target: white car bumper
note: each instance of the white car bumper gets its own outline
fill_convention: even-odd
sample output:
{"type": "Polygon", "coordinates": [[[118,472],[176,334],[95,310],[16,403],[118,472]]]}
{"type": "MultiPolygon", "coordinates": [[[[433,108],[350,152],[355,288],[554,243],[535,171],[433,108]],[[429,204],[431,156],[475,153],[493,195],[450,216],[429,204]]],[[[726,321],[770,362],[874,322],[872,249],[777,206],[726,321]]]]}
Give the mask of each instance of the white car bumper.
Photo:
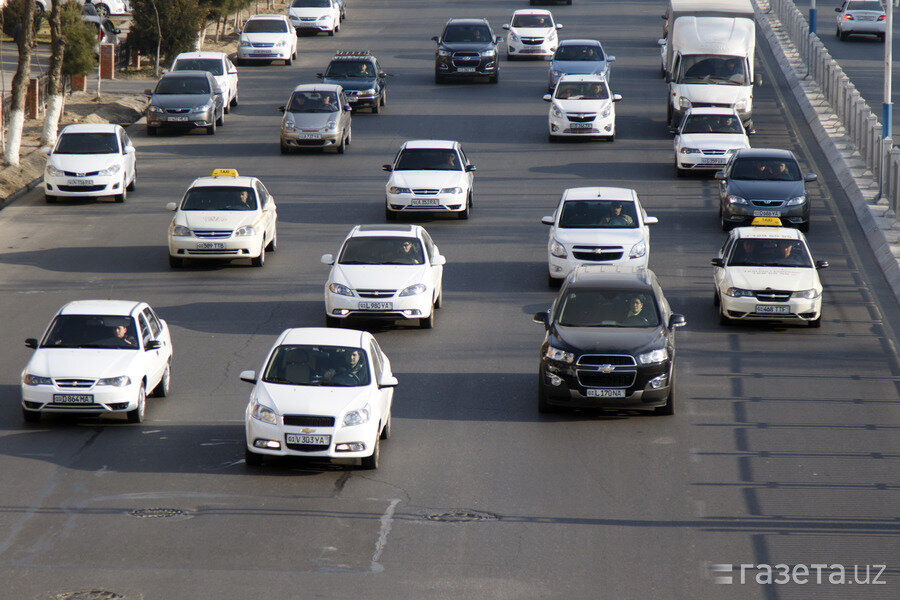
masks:
{"type": "Polygon", "coordinates": [[[886,21],[864,21],[857,18],[852,20],[841,20],[839,27],[844,32],[851,33],[884,34],[886,30],[886,21]]]}
{"type": "Polygon", "coordinates": [[[124,387],[106,386],[93,386],[86,388],[65,388],[55,385],[21,385],[22,405],[25,409],[47,413],[86,414],[98,414],[110,412],[126,412],[137,407],[139,391],[138,385],[133,383],[124,387]]]}
{"type": "Polygon", "coordinates": [[[335,30],[336,23],[335,19],[331,18],[320,20],[305,20],[301,18],[291,17],[290,18],[291,25],[298,31],[306,30],[307,31],[330,32],[335,30]]]}
{"type": "Polygon", "coordinates": [[[803,322],[814,320],[820,316],[822,299],[821,295],[814,299],[805,299],[791,298],[785,302],[768,302],[758,300],[754,297],[742,297],[736,298],[720,293],[721,309],[726,317],[736,320],[757,320],[791,322],[803,322]]]}
{"type": "Polygon", "coordinates": [[[466,208],[467,200],[467,194],[465,190],[459,193],[436,193],[424,194],[406,193],[394,194],[386,192],[386,202],[389,209],[393,211],[404,211],[408,212],[425,211],[450,212],[460,212],[466,208]]]}
{"type": "Polygon", "coordinates": [[[509,56],[530,57],[539,57],[546,58],[552,56],[556,51],[558,44],[557,38],[550,39],[544,38],[540,44],[526,44],[521,39],[517,40],[507,37],[507,51],[509,56]]]}
{"type": "Polygon", "coordinates": [[[327,315],[336,318],[358,317],[369,318],[398,319],[413,319],[426,318],[432,314],[433,308],[433,292],[429,289],[418,295],[401,297],[395,296],[384,298],[364,298],[356,296],[352,297],[336,294],[325,288],[325,306],[327,315]]]}
{"type": "MultiPolygon", "coordinates": [[[[337,423],[332,427],[313,427],[267,424],[250,416],[248,407],[245,416],[245,434],[247,447],[256,453],[271,456],[286,456],[332,458],[356,458],[370,456],[379,435],[377,415],[373,415],[366,424],[344,427],[337,423]],[[356,444],[362,444],[362,450],[351,450],[356,444]],[[303,445],[302,441],[315,442],[303,445]],[[346,444],[348,449],[343,449],[341,444],[346,444]],[[299,436],[312,436],[307,438],[299,436]]],[[[283,417],[279,417],[279,421],[283,421],[283,417]]]]}
{"type": "Polygon", "coordinates": [[[615,134],[615,119],[613,114],[606,117],[599,115],[592,121],[588,122],[572,122],[565,116],[559,117],[555,116],[551,113],[549,117],[549,133],[554,136],[565,137],[584,137],[597,136],[610,137],[615,134]]]}
{"type": "Polygon", "coordinates": [[[122,171],[112,176],[86,176],[82,177],[72,176],[50,176],[45,173],[43,186],[46,194],[61,197],[100,197],[121,194],[124,176],[122,171]]]}
{"type": "Polygon", "coordinates": [[[626,249],[621,258],[616,260],[593,261],[576,258],[571,250],[567,250],[567,258],[560,258],[548,252],[548,261],[549,275],[555,279],[564,279],[575,267],[583,265],[619,265],[637,267],[647,267],[649,256],[649,252],[645,252],[644,256],[629,259],[628,254],[629,249],[626,249]]]}
{"type": "Polygon", "coordinates": [[[276,47],[246,47],[240,46],[237,51],[237,58],[240,60],[286,60],[291,58],[292,54],[292,50],[290,46],[276,47]]]}
{"type": "Polygon", "coordinates": [[[168,240],[169,255],[178,258],[203,259],[225,259],[256,258],[260,256],[263,246],[263,235],[251,236],[245,236],[216,239],[201,238],[193,236],[175,236],[169,235],[168,240]]]}
{"type": "Polygon", "coordinates": [[[724,168],[732,153],[728,153],[721,155],[712,155],[708,156],[701,153],[682,154],[681,152],[675,152],[675,158],[678,168],[688,170],[720,170],[724,168]]]}

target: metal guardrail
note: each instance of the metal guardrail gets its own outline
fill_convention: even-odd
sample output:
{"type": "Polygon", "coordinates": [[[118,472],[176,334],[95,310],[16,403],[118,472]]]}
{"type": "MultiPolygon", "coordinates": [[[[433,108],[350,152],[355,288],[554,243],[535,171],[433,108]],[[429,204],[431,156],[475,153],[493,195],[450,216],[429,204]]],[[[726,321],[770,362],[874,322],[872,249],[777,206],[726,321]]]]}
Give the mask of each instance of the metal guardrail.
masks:
{"type": "Polygon", "coordinates": [[[808,69],[808,74],[820,87],[827,101],[843,124],[848,136],[877,180],[881,181],[881,171],[884,166],[885,174],[882,198],[886,200],[895,217],[900,213],[900,149],[882,140],[882,126],[878,118],[865,101],[858,90],[815,33],[810,33],[808,22],[792,0],[756,0],[759,7],[764,10],[766,4],[775,13],[808,69]]]}

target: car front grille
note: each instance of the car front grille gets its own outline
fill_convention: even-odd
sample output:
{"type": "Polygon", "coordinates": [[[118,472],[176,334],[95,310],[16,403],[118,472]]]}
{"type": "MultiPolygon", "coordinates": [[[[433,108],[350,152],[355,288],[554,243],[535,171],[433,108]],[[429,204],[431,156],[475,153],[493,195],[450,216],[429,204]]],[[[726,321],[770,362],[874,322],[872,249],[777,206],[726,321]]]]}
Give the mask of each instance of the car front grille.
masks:
{"type": "Polygon", "coordinates": [[[437,195],[440,191],[437,189],[415,188],[411,192],[416,195],[437,195]]]}
{"type": "Polygon", "coordinates": [[[396,294],[397,290],[366,289],[356,289],[357,295],[363,298],[372,298],[376,299],[381,298],[387,298],[392,297],[396,294]]]}
{"type": "Polygon", "coordinates": [[[586,261],[613,261],[621,259],[624,254],[624,249],[619,246],[575,246],[573,249],[573,255],[576,259],[586,261]]]}
{"type": "Polygon", "coordinates": [[[190,109],[184,108],[179,108],[175,109],[166,109],[166,113],[171,114],[181,114],[188,113],[190,109]]]}
{"type": "Polygon", "coordinates": [[[725,154],[727,150],[719,149],[701,149],[701,153],[705,155],[714,156],[720,156],[725,154]]]}
{"type": "Polygon", "coordinates": [[[269,48],[274,47],[274,43],[254,43],[250,45],[255,48],[269,48]]]}
{"type": "Polygon", "coordinates": [[[628,366],[632,366],[636,365],[635,359],[631,355],[585,354],[580,357],[577,363],[578,366],[599,365],[628,366]]]}
{"type": "Polygon", "coordinates": [[[751,200],[751,202],[754,206],[761,207],[777,208],[782,206],[785,202],[782,200],[751,200]]]}
{"type": "Polygon", "coordinates": [[[286,447],[292,450],[303,452],[312,452],[325,451],[329,449],[330,445],[319,445],[301,444],[297,444],[285,443],[286,447]]]}
{"type": "Polygon", "coordinates": [[[55,379],[54,382],[59,388],[77,388],[82,389],[91,388],[94,384],[96,380],[86,379],[73,379],[55,379]]]}
{"type": "Polygon", "coordinates": [[[528,45],[538,45],[544,42],[543,38],[522,38],[521,40],[523,44],[528,45]]]}
{"type": "Polygon", "coordinates": [[[88,177],[97,176],[99,173],[99,171],[87,172],[83,173],[64,171],[64,175],[70,177],[88,177]]]}
{"type": "Polygon", "coordinates": [[[284,415],[283,417],[284,425],[289,426],[314,427],[333,427],[335,423],[335,418],[330,416],[308,415],[284,415]]]}
{"type": "Polygon", "coordinates": [[[67,192],[85,192],[98,191],[102,190],[107,186],[103,185],[90,185],[86,186],[64,185],[58,185],[57,187],[60,191],[67,192]]]}
{"type": "Polygon", "coordinates": [[[594,372],[588,372],[580,370],[577,373],[578,380],[581,385],[585,387],[602,387],[625,388],[630,387],[634,382],[636,375],[636,371],[626,371],[606,373],[594,372]]]}
{"type": "Polygon", "coordinates": [[[452,64],[456,67],[475,67],[479,65],[481,58],[479,53],[471,52],[455,52],[452,56],[452,64]]]}
{"type": "Polygon", "coordinates": [[[570,122],[576,122],[581,123],[594,121],[596,118],[596,113],[568,113],[567,117],[570,122]]]}
{"type": "Polygon", "coordinates": [[[790,291],[774,290],[757,290],[753,292],[758,301],[767,302],[787,302],[791,296],[792,292],[790,291]]]}
{"type": "Polygon", "coordinates": [[[193,230],[193,232],[196,237],[206,239],[212,239],[229,238],[232,234],[232,230],[197,229],[193,230]]]}

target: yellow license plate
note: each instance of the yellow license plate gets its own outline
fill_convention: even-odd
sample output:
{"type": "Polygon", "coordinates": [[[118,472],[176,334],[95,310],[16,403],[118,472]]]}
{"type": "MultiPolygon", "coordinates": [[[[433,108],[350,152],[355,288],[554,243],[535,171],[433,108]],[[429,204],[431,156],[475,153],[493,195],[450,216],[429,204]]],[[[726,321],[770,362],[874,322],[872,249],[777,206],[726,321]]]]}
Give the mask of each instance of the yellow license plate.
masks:
{"type": "Polygon", "coordinates": [[[753,226],[782,226],[781,218],[771,217],[755,217],[750,224],[753,226]]]}

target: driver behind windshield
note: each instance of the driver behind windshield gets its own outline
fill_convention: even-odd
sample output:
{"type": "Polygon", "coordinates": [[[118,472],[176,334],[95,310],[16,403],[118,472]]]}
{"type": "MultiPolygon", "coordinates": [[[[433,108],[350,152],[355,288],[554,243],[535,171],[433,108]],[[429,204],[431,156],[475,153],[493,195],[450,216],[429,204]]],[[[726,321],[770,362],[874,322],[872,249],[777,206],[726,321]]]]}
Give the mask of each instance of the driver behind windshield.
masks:
{"type": "Polygon", "coordinates": [[[325,92],[298,92],[293,94],[287,109],[288,112],[297,113],[310,113],[333,112],[338,111],[338,104],[336,94],[325,92]]]}

